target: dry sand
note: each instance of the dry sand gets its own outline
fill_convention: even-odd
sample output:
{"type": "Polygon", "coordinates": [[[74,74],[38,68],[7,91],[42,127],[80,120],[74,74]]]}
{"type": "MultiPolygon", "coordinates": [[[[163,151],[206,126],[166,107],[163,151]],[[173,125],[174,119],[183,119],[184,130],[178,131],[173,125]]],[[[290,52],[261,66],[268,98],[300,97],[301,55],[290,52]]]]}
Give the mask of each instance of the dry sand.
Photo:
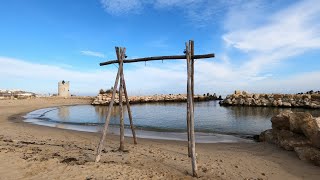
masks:
{"type": "MultiPolygon", "coordinates": [[[[88,133],[34,125],[21,122],[21,115],[39,108],[70,104],[89,104],[92,100],[84,99],[50,99],[19,100],[0,100],[0,179],[191,179],[191,165],[190,160],[187,156],[186,142],[142,139],[138,139],[138,145],[132,145],[132,138],[126,138],[126,148],[129,152],[121,152],[117,151],[119,144],[119,137],[109,135],[106,143],[100,164],[94,162],[96,147],[99,141],[100,133],[88,133]]],[[[196,144],[200,180],[201,179],[320,179],[320,168],[299,160],[295,153],[283,150],[273,145],[264,143],[217,143],[215,144],[196,144]]]]}

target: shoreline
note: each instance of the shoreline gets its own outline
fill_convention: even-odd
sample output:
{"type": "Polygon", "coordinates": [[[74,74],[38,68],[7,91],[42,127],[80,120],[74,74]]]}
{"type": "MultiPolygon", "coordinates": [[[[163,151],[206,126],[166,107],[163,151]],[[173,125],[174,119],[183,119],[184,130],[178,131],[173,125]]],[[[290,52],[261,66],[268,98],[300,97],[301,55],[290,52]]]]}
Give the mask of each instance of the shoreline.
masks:
{"type": "MultiPolygon", "coordinates": [[[[178,179],[193,179],[189,174],[191,170],[191,165],[187,156],[187,146],[185,142],[166,140],[154,140],[138,138],[138,145],[133,145],[131,138],[125,138],[125,148],[130,151],[126,153],[117,151],[119,144],[119,137],[115,135],[108,135],[101,163],[94,163],[95,151],[99,138],[99,133],[79,132],[24,123],[17,123],[18,116],[40,108],[80,103],[71,99],[52,101],[33,100],[26,102],[8,102],[0,101],[0,125],[1,129],[0,134],[0,173],[4,179],[53,179],[58,178],[63,179],[110,178],[139,178],[146,179],[155,178],[178,179]]],[[[225,143],[207,144],[197,143],[196,148],[198,159],[200,179],[243,179],[247,178],[274,179],[318,179],[320,175],[319,168],[298,159],[293,153],[285,151],[273,145],[265,143],[225,143]]],[[[79,104],[89,104],[83,101],[79,104]]]]}

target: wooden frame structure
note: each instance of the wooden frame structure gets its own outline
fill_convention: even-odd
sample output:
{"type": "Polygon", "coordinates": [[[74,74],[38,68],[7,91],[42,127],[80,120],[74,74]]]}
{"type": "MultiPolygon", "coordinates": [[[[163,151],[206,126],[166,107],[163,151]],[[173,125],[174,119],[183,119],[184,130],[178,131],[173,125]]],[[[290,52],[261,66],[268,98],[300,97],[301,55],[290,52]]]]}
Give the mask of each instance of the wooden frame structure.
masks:
{"type": "Polygon", "coordinates": [[[193,176],[197,178],[197,165],[195,147],[194,120],[194,65],[195,59],[211,58],[215,56],[214,54],[194,55],[194,41],[190,40],[189,43],[186,43],[185,55],[163,56],[159,56],[133,59],[125,60],[126,56],[125,54],[126,48],[115,47],[117,58],[117,60],[113,60],[101,63],[100,62],[100,66],[108,65],[118,63],[119,67],[113,89],[111,100],[109,104],[105,123],[100,141],[97,150],[96,158],[96,162],[100,161],[102,149],[104,144],[111,115],[111,111],[113,106],[119,81],[120,81],[119,92],[120,121],[120,145],[119,150],[124,152],[124,123],[123,100],[123,93],[124,95],[126,104],[132,132],[134,144],[137,144],[137,140],[133,123],[130,105],[126,87],[124,75],[123,70],[123,63],[127,63],[142,62],[160,60],[167,60],[186,59],[187,63],[187,119],[188,149],[188,156],[191,157],[193,176]]]}

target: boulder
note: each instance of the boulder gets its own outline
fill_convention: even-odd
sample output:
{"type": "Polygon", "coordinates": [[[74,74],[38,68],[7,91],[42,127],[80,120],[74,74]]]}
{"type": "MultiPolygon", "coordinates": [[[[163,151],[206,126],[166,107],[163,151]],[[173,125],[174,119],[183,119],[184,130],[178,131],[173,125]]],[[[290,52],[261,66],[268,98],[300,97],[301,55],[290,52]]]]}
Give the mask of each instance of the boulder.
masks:
{"type": "Polygon", "coordinates": [[[277,139],[278,138],[274,137],[273,131],[272,129],[268,129],[268,130],[262,132],[259,136],[259,141],[263,142],[267,142],[277,144],[277,139]]]}
{"type": "Polygon", "coordinates": [[[318,166],[320,166],[320,150],[316,148],[310,146],[307,146],[303,147],[295,147],[294,150],[297,154],[300,159],[305,161],[309,161],[318,166]]]}
{"type": "Polygon", "coordinates": [[[308,135],[306,135],[311,141],[314,146],[318,148],[320,148],[320,117],[316,118],[312,118],[312,121],[308,123],[303,124],[301,128],[302,128],[303,132],[308,133],[308,135]]]}
{"type": "Polygon", "coordinates": [[[289,115],[293,112],[291,111],[285,111],[271,118],[272,126],[273,129],[277,129],[281,130],[281,129],[285,130],[289,130],[290,128],[290,123],[289,119],[290,117],[289,115]]]}
{"type": "Polygon", "coordinates": [[[293,97],[293,95],[291,94],[286,94],[282,97],[286,99],[292,99],[293,97]]]}
{"type": "Polygon", "coordinates": [[[309,145],[311,144],[309,138],[308,140],[305,136],[298,134],[292,132],[287,130],[281,130],[277,131],[273,131],[274,137],[276,134],[277,141],[275,141],[278,145],[286,150],[290,151],[294,150],[295,147],[299,147],[309,145]]]}
{"type": "Polygon", "coordinates": [[[286,150],[292,151],[296,147],[306,146],[311,144],[310,140],[308,140],[305,136],[298,134],[292,132],[287,130],[271,129],[270,129],[261,133],[259,137],[259,141],[264,142],[272,143],[277,145],[285,149],[286,150]]]}
{"type": "Polygon", "coordinates": [[[312,94],[311,97],[312,100],[315,101],[319,102],[320,100],[320,94],[312,94]]]}
{"type": "Polygon", "coordinates": [[[275,99],[272,103],[273,106],[278,106],[278,101],[276,100],[275,99]]]}
{"type": "Polygon", "coordinates": [[[232,101],[230,99],[226,99],[226,102],[225,103],[229,105],[232,105],[232,101]]]}
{"type": "Polygon", "coordinates": [[[291,103],[287,102],[283,102],[282,105],[285,107],[291,107],[291,103]]]}
{"type": "Polygon", "coordinates": [[[311,95],[309,94],[303,94],[302,97],[304,99],[311,99],[311,95]]]}
{"type": "Polygon", "coordinates": [[[241,98],[239,101],[239,104],[242,105],[245,103],[245,100],[241,98]]]}
{"type": "Polygon", "coordinates": [[[242,91],[238,90],[237,91],[236,89],[234,94],[238,95],[242,95],[242,91]]]}
{"type": "MultiPolygon", "coordinates": [[[[309,121],[312,121],[312,115],[310,113],[304,112],[297,112],[293,113],[290,113],[289,115],[290,129],[292,132],[299,133],[304,133],[301,128],[303,124],[307,124],[311,122],[309,121]]],[[[306,133],[309,134],[308,129],[305,129],[306,133]]]]}
{"type": "Polygon", "coordinates": [[[260,94],[254,94],[253,97],[255,100],[258,100],[260,96],[260,94]]]}
{"type": "Polygon", "coordinates": [[[284,96],[281,94],[273,94],[273,98],[276,100],[278,100],[282,98],[284,96]]]}

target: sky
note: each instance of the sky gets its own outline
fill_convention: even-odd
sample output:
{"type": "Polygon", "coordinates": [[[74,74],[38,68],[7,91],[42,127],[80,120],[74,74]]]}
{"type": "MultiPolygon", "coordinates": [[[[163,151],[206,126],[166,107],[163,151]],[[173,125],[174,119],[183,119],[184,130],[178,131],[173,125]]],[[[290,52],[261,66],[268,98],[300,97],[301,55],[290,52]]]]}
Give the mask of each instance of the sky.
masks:
{"type": "MultiPolygon", "coordinates": [[[[115,46],[126,47],[128,59],[148,56],[171,55],[182,55],[188,40],[195,40],[195,54],[215,53],[215,58],[196,60],[195,65],[195,94],[208,93],[229,94],[239,89],[255,93],[296,93],[311,90],[320,90],[320,2],[316,0],[224,0],[91,0],[51,0],[1,0],[0,5],[0,89],[20,89],[42,94],[57,93],[58,81],[70,81],[70,92],[75,95],[96,95],[100,89],[107,89],[114,85],[118,65],[112,65],[100,67],[98,63],[116,59],[115,46]]],[[[129,94],[133,95],[154,94],[185,93],[187,80],[186,61],[177,59],[176,61],[157,61],[128,64],[124,64],[124,73],[129,94]]]]}

